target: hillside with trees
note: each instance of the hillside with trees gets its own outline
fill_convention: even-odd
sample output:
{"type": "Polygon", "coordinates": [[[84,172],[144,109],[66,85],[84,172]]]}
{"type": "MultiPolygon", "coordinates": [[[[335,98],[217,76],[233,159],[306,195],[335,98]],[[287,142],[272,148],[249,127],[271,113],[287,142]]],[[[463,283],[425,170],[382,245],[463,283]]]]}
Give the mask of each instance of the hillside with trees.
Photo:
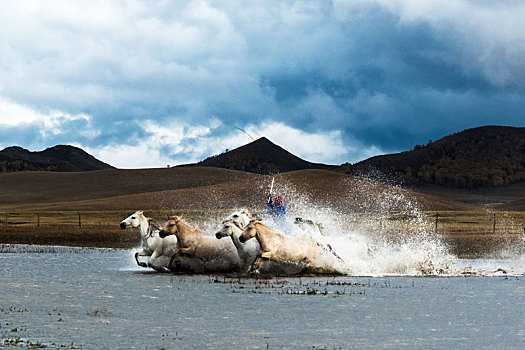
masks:
{"type": "Polygon", "coordinates": [[[347,163],[339,168],[343,172],[357,174],[384,181],[388,180],[405,185],[416,186],[430,184],[441,185],[458,188],[474,188],[507,185],[525,181],[525,128],[494,126],[485,126],[467,130],[447,136],[435,142],[430,142],[426,145],[416,145],[413,150],[396,154],[377,156],[349,166],[347,163]]]}
{"type": "Polygon", "coordinates": [[[42,151],[33,152],[18,146],[9,147],[0,151],[0,173],[23,171],[61,171],[66,172],[99,170],[106,169],[112,169],[112,166],[97,159],[83,150],[77,147],[66,145],[58,145],[42,151]]]}

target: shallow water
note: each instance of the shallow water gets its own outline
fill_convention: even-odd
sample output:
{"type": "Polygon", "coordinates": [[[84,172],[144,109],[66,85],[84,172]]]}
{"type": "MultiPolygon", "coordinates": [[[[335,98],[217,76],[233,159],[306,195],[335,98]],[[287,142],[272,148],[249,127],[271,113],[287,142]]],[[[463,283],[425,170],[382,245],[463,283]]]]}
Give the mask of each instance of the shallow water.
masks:
{"type": "Polygon", "coordinates": [[[0,347],[36,347],[80,349],[193,349],[197,348],[220,349],[305,349],[422,348],[445,349],[525,349],[525,280],[522,260],[454,260],[451,265],[452,276],[422,277],[408,275],[368,277],[309,277],[258,279],[229,276],[161,274],[137,267],[130,250],[91,249],[56,247],[12,246],[0,253],[0,347]]]}

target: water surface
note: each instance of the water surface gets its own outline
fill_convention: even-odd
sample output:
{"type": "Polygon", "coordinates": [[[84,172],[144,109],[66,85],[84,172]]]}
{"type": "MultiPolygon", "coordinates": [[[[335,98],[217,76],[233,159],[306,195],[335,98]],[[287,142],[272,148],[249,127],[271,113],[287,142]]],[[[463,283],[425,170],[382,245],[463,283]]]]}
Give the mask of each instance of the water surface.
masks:
{"type": "Polygon", "coordinates": [[[357,349],[370,348],[495,349],[525,349],[525,282],[521,263],[502,260],[457,260],[452,263],[452,274],[430,277],[408,275],[365,277],[307,277],[259,279],[217,275],[183,275],[161,274],[134,266],[132,251],[124,250],[18,246],[0,254],[0,347],[36,347],[80,349],[235,349],[357,349]]]}

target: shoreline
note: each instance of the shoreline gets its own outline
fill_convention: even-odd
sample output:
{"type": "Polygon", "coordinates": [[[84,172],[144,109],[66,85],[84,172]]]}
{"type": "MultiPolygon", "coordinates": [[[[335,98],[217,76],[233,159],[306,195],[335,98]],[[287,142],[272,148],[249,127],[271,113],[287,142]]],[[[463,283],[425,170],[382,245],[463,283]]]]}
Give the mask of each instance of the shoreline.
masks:
{"type": "Polygon", "coordinates": [[[69,228],[64,230],[64,227],[57,228],[40,228],[37,230],[24,227],[9,227],[8,229],[0,230],[0,244],[20,244],[50,246],[66,246],[75,247],[98,248],[130,249],[140,246],[141,240],[139,232],[134,230],[124,230],[112,228],[93,226],[95,227],[77,228],[69,228]]]}

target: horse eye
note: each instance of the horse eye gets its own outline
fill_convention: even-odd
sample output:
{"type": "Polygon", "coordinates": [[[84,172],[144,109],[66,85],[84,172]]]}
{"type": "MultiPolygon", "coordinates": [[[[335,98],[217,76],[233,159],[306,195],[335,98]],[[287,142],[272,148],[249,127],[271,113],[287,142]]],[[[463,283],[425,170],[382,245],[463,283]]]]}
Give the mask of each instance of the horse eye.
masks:
{"type": "Polygon", "coordinates": [[[234,218],[238,218],[239,217],[236,213],[233,217],[234,218]]]}
{"type": "Polygon", "coordinates": [[[130,219],[134,219],[133,220],[137,218],[134,216],[130,219]]]}

